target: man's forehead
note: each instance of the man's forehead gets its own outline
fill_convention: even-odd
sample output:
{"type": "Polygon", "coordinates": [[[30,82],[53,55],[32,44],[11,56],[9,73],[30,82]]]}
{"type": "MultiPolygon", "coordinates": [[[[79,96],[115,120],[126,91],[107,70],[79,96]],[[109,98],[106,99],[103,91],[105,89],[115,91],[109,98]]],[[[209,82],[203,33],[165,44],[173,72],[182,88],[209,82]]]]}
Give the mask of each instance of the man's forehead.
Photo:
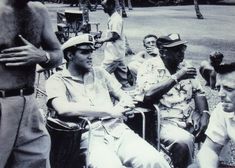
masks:
{"type": "Polygon", "coordinates": [[[145,40],[145,42],[150,41],[154,41],[152,40],[156,41],[157,40],[153,37],[147,37],[145,40]]]}
{"type": "Polygon", "coordinates": [[[229,87],[235,88],[235,71],[233,72],[232,72],[224,74],[218,74],[217,76],[217,80],[216,85],[225,85],[229,87]]]}

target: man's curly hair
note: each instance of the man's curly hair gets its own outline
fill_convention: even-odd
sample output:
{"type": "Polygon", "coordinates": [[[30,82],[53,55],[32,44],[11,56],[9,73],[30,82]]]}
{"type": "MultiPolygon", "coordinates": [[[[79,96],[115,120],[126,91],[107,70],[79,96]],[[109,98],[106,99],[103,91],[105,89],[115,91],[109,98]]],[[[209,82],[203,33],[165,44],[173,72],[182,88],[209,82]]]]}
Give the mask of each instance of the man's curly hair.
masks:
{"type": "Polygon", "coordinates": [[[216,72],[219,74],[224,74],[229,73],[235,71],[235,62],[225,63],[227,64],[223,63],[222,64],[223,58],[224,57],[222,53],[218,52],[214,52],[210,54],[210,58],[211,64],[216,72]]]}

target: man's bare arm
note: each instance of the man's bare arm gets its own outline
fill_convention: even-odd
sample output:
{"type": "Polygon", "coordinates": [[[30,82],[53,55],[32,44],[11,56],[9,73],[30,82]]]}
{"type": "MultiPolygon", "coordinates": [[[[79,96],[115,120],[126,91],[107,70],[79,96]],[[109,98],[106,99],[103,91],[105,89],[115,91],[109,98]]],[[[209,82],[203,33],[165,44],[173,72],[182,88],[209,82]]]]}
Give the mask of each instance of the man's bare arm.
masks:
{"type": "Polygon", "coordinates": [[[152,102],[152,103],[155,102],[161,98],[165,94],[178,82],[182,80],[188,79],[192,79],[195,78],[196,74],[196,72],[195,68],[186,68],[182,69],[175,74],[174,75],[176,79],[170,78],[164,81],[158,83],[152,86],[146,93],[144,99],[144,101],[149,103],[152,102]]]}
{"type": "Polygon", "coordinates": [[[127,108],[120,105],[117,105],[113,107],[103,105],[101,106],[94,106],[81,104],[74,102],[69,102],[66,100],[61,98],[55,97],[51,102],[52,107],[57,111],[59,115],[66,117],[77,117],[81,116],[92,117],[109,117],[118,118],[123,117],[123,114],[128,111],[130,111],[130,108],[127,108]]]}
{"type": "Polygon", "coordinates": [[[45,68],[52,68],[57,66],[61,64],[62,63],[63,53],[62,53],[60,44],[53,30],[51,22],[49,18],[49,14],[46,8],[44,7],[42,14],[44,19],[44,28],[42,34],[42,40],[41,45],[44,50],[49,53],[50,57],[50,59],[49,63],[41,63],[40,65],[45,68]]]}

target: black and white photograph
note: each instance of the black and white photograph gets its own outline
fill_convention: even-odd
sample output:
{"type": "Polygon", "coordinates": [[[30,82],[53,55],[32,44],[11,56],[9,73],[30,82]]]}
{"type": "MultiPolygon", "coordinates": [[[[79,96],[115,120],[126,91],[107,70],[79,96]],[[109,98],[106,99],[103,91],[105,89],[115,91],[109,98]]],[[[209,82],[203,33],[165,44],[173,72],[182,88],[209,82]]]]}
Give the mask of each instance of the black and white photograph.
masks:
{"type": "Polygon", "coordinates": [[[235,28],[235,0],[0,0],[0,168],[235,168],[235,28]]]}

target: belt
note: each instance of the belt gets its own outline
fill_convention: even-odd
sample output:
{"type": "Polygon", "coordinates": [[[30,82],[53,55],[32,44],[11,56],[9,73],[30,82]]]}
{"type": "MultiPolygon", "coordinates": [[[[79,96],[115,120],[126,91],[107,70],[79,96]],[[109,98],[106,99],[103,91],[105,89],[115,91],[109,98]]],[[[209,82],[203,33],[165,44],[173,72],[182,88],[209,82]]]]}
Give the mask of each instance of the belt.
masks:
{"type": "Polygon", "coordinates": [[[30,95],[34,93],[34,87],[30,87],[26,88],[19,89],[15,89],[1,90],[0,88],[0,98],[10,97],[15,96],[19,96],[30,95]]]}

